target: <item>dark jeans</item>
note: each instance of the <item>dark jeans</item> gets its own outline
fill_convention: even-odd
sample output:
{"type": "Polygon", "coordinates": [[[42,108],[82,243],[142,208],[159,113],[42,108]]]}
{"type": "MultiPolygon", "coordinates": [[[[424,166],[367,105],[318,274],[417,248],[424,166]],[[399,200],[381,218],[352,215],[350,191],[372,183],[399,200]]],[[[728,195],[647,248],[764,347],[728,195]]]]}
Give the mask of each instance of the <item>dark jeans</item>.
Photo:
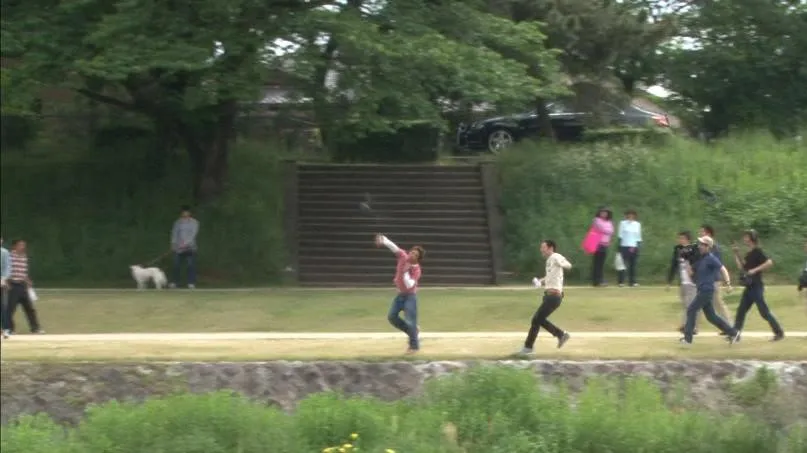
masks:
{"type": "MultiPolygon", "coordinates": [[[[627,271],[628,281],[630,285],[636,284],[636,266],[639,254],[639,247],[634,247],[632,252],[630,251],[631,247],[620,247],[620,252],[627,271]]],[[[625,272],[619,272],[619,285],[624,283],[625,272]]]]}
{"type": "Polygon", "coordinates": [[[774,334],[778,336],[784,334],[783,330],[767,304],[764,297],[764,284],[755,284],[744,289],[739,306],[737,310],[734,328],[739,331],[743,330],[747,313],[754,304],[756,304],[761,317],[768,322],[774,334]]]}
{"type": "Polygon", "coordinates": [[[608,247],[607,245],[599,245],[596,251],[593,256],[592,277],[592,283],[595,287],[604,283],[604,268],[607,255],[608,247]]]}
{"type": "Polygon", "coordinates": [[[542,303],[537,310],[532,318],[531,325],[525,343],[526,348],[532,349],[540,329],[542,327],[555,337],[559,338],[563,335],[564,331],[551,323],[548,318],[560,305],[562,301],[562,296],[553,294],[545,293],[542,303]]]}
{"type": "Polygon", "coordinates": [[[418,350],[419,346],[417,320],[417,299],[416,294],[410,293],[399,293],[393,300],[388,315],[389,323],[409,336],[409,349],[418,350]],[[402,311],[404,314],[404,318],[399,317],[402,311]]]}
{"type": "Polygon", "coordinates": [[[182,261],[184,261],[187,267],[187,281],[188,285],[196,285],[196,251],[183,251],[175,253],[174,258],[174,262],[173,283],[179,285],[182,261]]]}
{"type": "Polygon", "coordinates": [[[14,316],[18,305],[22,305],[25,314],[27,319],[30,331],[33,332],[40,330],[40,325],[37,316],[36,310],[28,295],[28,288],[26,284],[20,283],[9,282],[9,287],[7,291],[7,303],[3,317],[3,330],[7,330],[11,332],[15,332],[14,316]]]}
{"type": "Polygon", "coordinates": [[[737,332],[733,327],[728,324],[726,320],[717,315],[712,302],[714,297],[714,291],[702,291],[699,289],[693,301],[686,310],[687,317],[684,332],[684,337],[686,341],[691,343],[693,338],[693,334],[698,313],[703,310],[705,316],[708,321],[722,331],[730,336],[734,336],[737,332]]]}

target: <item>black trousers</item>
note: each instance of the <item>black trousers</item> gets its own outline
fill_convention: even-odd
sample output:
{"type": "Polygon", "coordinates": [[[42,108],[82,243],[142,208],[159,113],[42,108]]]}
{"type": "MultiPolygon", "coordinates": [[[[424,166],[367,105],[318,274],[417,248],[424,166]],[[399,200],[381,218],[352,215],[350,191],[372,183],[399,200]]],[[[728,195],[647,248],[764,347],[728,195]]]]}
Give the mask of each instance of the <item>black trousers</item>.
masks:
{"type": "MultiPolygon", "coordinates": [[[[630,285],[636,284],[636,268],[639,251],[638,247],[634,247],[632,252],[630,251],[630,247],[620,247],[619,253],[620,253],[627,271],[628,281],[630,285]]],[[[624,273],[619,273],[619,284],[624,284],[624,273]]]]}
{"type": "Polygon", "coordinates": [[[533,348],[535,342],[538,334],[541,327],[545,328],[552,335],[559,338],[563,335],[564,331],[551,323],[547,318],[560,306],[562,299],[562,295],[545,293],[542,303],[537,310],[532,318],[531,325],[525,343],[526,348],[533,348]]]}
{"type": "Polygon", "coordinates": [[[764,293],[764,284],[754,284],[745,288],[741,298],[740,304],[737,310],[734,326],[735,329],[742,331],[744,327],[746,316],[751,307],[756,304],[761,317],[768,322],[774,334],[779,336],[784,335],[783,329],[771,311],[765,300],[764,293]]]}
{"type": "Polygon", "coordinates": [[[606,260],[607,255],[608,247],[607,245],[599,245],[596,251],[593,256],[592,275],[592,283],[594,286],[598,286],[604,283],[604,268],[606,260]]]}
{"type": "Polygon", "coordinates": [[[37,317],[37,313],[32,301],[29,298],[27,285],[23,283],[10,282],[9,284],[6,310],[3,317],[3,330],[7,330],[11,332],[15,332],[14,316],[18,305],[21,305],[27,319],[31,332],[36,332],[41,328],[37,317]]]}

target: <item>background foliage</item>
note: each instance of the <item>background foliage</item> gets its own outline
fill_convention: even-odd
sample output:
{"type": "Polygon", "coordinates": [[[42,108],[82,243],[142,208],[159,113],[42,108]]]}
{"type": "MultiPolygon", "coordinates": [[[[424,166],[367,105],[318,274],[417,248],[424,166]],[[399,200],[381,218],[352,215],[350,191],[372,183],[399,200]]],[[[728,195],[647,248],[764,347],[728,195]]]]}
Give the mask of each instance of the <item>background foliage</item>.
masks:
{"type": "MultiPolygon", "coordinates": [[[[807,237],[807,156],[803,142],[795,141],[778,141],[764,134],[746,134],[708,146],[684,139],[672,139],[662,146],[600,144],[549,148],[527,145],[504,153],[500,160],[508,265],[515,271],[529,275],[540,271],[541,257],[534,245],[546,237],[558,241],[560,251],[577,264],[571,278],[588,278],[591,259],[583,254],[580,244],[599,206],[606,205],[614,211],[616,227],[625,209],[637,209],[643,229],[643,241],[639,265],[639,280],[660,282],[666,273],[678,231],[690,230],[694,236],[702,223],[713,224],[724,247],[736,239],[739,243],[743,229],[754,228],[760,232],[763,245],[777,263],[772,273],[793,281],[804,260],[803,244],[807,237]],[[698,195],[701,185],[718,194],[718,203],[708,204],[698,195]]],[[[615,247],[613,241],[607,264],[613,275],[613,258],[615,247]]]]}

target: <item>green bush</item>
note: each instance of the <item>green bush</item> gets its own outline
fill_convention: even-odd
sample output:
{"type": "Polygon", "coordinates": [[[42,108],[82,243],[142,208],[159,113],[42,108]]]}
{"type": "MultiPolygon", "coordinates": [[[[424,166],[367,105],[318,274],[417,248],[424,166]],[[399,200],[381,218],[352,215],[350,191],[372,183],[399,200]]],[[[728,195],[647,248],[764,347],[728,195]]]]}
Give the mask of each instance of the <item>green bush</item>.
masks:
{"type": "MultiPolygon", "coordinates": [[[[189,204],[191,191],[189,165],[182,154],[166,161],[166,177],[155,176],[147,155],[134,153],[77,155],[66,153],[59,154],[4,156],[2,168],[2,231],[6,240],[21,236],[28,240],[31,259],[32,278],[49,286],[58,285],[88,287],[131,285],[128,266],[152,260],[167,251],[171,226],[178,215],[180,205],[189,204]]],[[[194,213],[201,223],[199,238],[199,260],[201,279],[205,284],[271,283],[280,281],[285,264],[283,232],[281,163],[276,153],[243,143],[233,149],[227,194],[211,205],[198,208],[194,213]]],[[[171,266],[171,256],[156,264],[168,271],[171,266]]]]}
{"type": "MultiPolygon", "coordinates": [[[[531,274],[541,267],[537,244],[544,238],[552,238],[559,244],[559,248],[576,266],[569,276],[573,279],[589,278],[590,258],[583,254],[580,244],[599,205],[608,205],[614,210],[616,227],[625,209],[637,209],[643,229],[643,242],[639,262],[639,278],[643,281],[660,282],[666,274],[677,232],[686,228],[694,234],[703,222],[715,225],[718,240],[727,246],[733,240],[739,241],[742,229],[755,228],[761,233],[763,246],[778,264],[769,273],[792,282],[804,260],[803,245],[807,232],[807,146],[799,141],[776,141],[765,135],[746,135],[708,145],[671,137],[664,146],[599,144],[582,146],[533,147],[527,146],[509,150],[499,157],[505,227],[506,259],[511,270],[531,274]],[[698,196],[701,185],[717,194],[717,201],[710,204],[698,196]]],[[[613,273],[614,238],[606,267],[613,273]]],[[[726,246],[725,257],[731,256],[726,246]]]]}
{"type": "Polygon", "coordinates": [[[135,453],[150,452],[173,453],[303,453],[307,452],[484,453],[643,453],[797,453],[807,448],[804,427],[794,423],[776,429],[741,413],[725,416],[710,412],[671,409],[657,386],[643,379],[629,379],[625,382],[593,381],[572,401],[567,392],[542,392],[532,372],[505,367],[480,367],[469,372],[429,382],[423,397],[389,403],[369,398],[350,398],[326,393],[309,396],[292,415],[224,392],[202,395],[181,395],[139,403],[111,403],[90,409],[83,423],[66,431],[42,417],[26,417],[2,429],[0,444],[4,453],[135,453]]]}
{"type": "Polygon", "coordinates": [[[334,161],[339,162],[422,163],[434,162],[437,158],[437,151],[441,128],[431,122],[413,121],[394,125],[390,125],[391,130],[373,131],[367,131],[363,130],[364,125],[359,124],[353,125],[349,123],[344,124],[337,130],[331,131],[328,139],[334,161]]]}

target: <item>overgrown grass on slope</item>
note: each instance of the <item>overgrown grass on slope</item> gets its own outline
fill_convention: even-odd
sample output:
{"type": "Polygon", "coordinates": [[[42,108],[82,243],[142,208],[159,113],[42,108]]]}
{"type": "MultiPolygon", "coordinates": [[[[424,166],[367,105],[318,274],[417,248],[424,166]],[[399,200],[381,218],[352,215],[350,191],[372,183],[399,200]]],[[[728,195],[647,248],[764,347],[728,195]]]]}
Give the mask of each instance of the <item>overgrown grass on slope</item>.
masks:
{"type": "MultiPolygon", "coordinates": [[[[538,242],[545,238],[556,239],[560,248],[577,266],[571,278],[588,278],[591,260],[581,252],[580,244],[598,206],[607,205],[614,209],[616,226],[627,208],[634,208],[638,211],[643,230],[643,241],[639,265],[640,281],[661,281],[666,272],[677,232],[685,228],[696,234],[700,225],[705,222],[715,225],[718,240],[727,245],[733,240],[739,241],[741,230],[755,227],[761,234],[763,245],[778,264],[771,272],[786,281],[794,281],[804,260],[803,244],[807,236],[807,142],[778,142],[765,135],[744,135],[710,145],[705,145],[682,139],[674,139],[662,147],[650,147],[632,144],[547,147],[543,145],[526,145],[507,152],[500,159],[503,198],[506,220],[506,241],[508,265],[519,272],[532,273],[539,268],[538,242]],[[700,183],[718,195],[717,203],[708,204],[697,195],[700,183]]],[[[606,269],[613,276],[613,254],[616,248],[613,241],[606,269]]]]}
{"type": "MultiPolygon", "coordinates": [[[[164,177],[157,177],[146,156],[141,153],[74,154],[66,151],[62,155],[24,156],[4,155],[2,169],[2,231],[6,241],[19,237],[29,240],[32,277],[51,286],[110,286],[131,283],[128,266],[149,261],[164,253],[169,247],[170,230],[182,204],[190,204],[189,166],[182,155],[169,160],[164,177]]],[[[270,149],[242,144],[233,150],[227,195],[214,204],[194,211],[201,224],[199,239],[199,264],[206,283],[269,283],[279,281],[285,266],[282,231],[282,183],[279,157],[270,149]]],[[[170,256],[159,263],[166,270],[170,269],[170,256]]]]}
{"type": "Polygon", "coordinates": [[[173,453],[282,453],[329,452],[466,453],[591,453],[608,452],[631,453],[797,453],[807,448],[807,426],[797,420],[770,420],[751,407],[728,416],[696,409],[674,392],[664,397],[656,385],[642,379],[631,379],[621,386],[612,381],[591,381],[571,405],[569,392],[541,392],[531,371],[500,367],[481,367],[469,372],[429,382],[425,394],[419,398],[389,403],[370,398],[347,398],[333,394],[316,394],[303,401],[292,415],[224,392],[205,395],[181,395],[139,403],[113,403],[91,408],[81,425],[66,430],[43,416],[26,417],[3,429],[0,444],[4,453],[135,453],[150,452],[173,453]]]}

